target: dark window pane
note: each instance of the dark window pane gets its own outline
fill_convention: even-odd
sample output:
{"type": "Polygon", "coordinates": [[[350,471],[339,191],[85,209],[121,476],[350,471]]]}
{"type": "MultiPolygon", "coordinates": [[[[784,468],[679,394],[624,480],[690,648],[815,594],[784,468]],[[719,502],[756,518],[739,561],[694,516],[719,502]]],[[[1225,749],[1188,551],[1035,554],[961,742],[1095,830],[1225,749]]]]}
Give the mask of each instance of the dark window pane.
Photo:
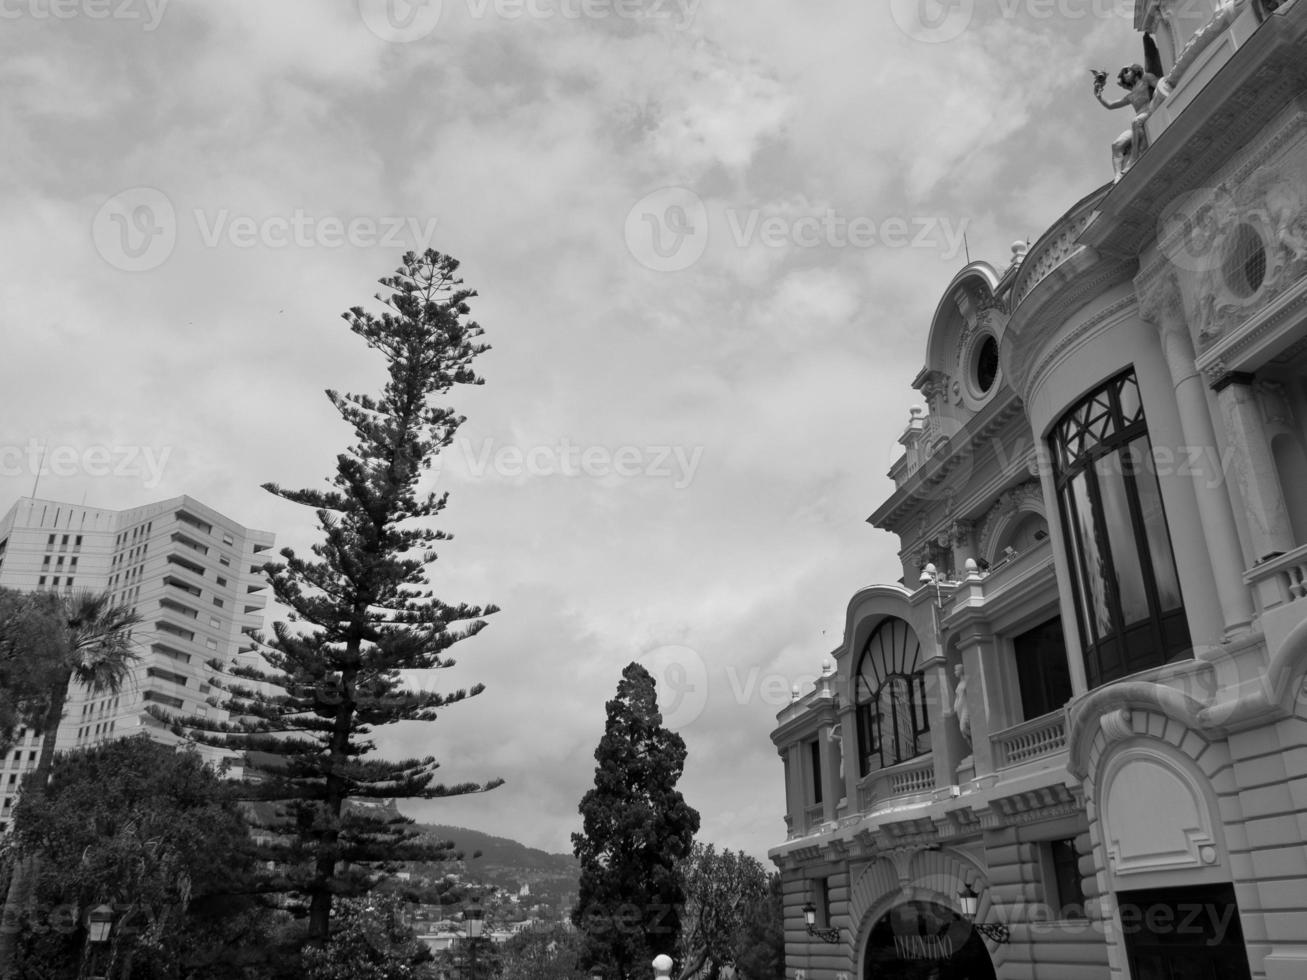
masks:
{"type": "Polygon", "coordinates": [[[819,742],[815,741],[810,743],[810,763],[812,787],[812,802],[815,804],[823,802],[822,789],[821,755],[819,742]]]}
{"type": "Polygon", "coordinates": [[[1127,489],[1122,471],[1129,464],[1118,452],[1099,458],[1094,468],[1097,479],[1103,516],[1107,528],[1115,575],[1115,583],[1123,619],[1125,627],[1149,618],[1149,607],[1135,537],[1135,530],[1127,496],[1127,489]]]}
{"type": "Polygon", "coordinates": [[[1063,919],[1085,919],[1085,897],[1079,869],[1078,859],[1072,839],[1051,841],[1049,845],[1055,889],[1055,917],[1063,919]]]}
{"type": "Polygon", "coordinates": [[[1056,475],[1088,680],[1092,687],[1134,671],[1160,666],[1187,650],[1189,640],[1183,620],[1183,604],[1150,443],[1144,430],[1145,420],[1137,380],[1131,371],[1111,380],[1067,412],[1054,430],[1056,475]]]}
{"type": "Polygon", "coordinates": [[[1060,617],[1056,618],[1014,638],[1013,642],[1024,718],[1028,720],[1047,714],[1061,707],[1070,699],[1072,691],[1060,617]]]}
{"type": "Polygon", "coordinates": [[[1142,523],[1147,536],[1148,553],[1156,586],[1160,611],[1165,612],[1182,607],[1182,599],[1157,478],[1149,441],[1146,436],[1135,440],[1131,445],[1146,461],[1135,474],[1135,478],[1142,523]]]}
{"type": "Polygon", "coordinates": [[[1087,577],[1086,588],[1090,601],[1088,612],[1095,636],[1104,637],[1114,632],[1108,597],[1108,571],[1099,541],[1099,530],[1094,519],[1092,506],[1089,496],[1087,473],[1081,472],[1071,482],[1072,498],[1079,527],[1079,537],[1083,550],[1083,566],[1087,577]]]}

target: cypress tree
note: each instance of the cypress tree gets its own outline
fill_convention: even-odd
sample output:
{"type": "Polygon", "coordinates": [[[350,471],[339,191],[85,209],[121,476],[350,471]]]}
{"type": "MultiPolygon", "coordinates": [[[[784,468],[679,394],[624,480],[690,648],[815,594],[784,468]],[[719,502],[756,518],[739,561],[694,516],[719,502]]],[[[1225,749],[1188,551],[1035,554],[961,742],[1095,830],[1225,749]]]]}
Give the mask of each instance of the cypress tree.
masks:
{"type": "Polygon", "coordinates": [[[579,803],[584,832],[573,834],[574,852],[581,862],[579,901],[571,918],[586,936],[585,965],[602,973],[607,980],[629,980],[648,976],[652,959],[659,954],[676,955],[681,931],[680,917],[685,900],[680,864],[689,856],[701,820],[676,787],[684,767],[686,748],[682,737],[662,726],[653,677],[638,663],[625,667],[614,699],[608,702],[605,732],[596,749],[595,784],[579,803]]]}

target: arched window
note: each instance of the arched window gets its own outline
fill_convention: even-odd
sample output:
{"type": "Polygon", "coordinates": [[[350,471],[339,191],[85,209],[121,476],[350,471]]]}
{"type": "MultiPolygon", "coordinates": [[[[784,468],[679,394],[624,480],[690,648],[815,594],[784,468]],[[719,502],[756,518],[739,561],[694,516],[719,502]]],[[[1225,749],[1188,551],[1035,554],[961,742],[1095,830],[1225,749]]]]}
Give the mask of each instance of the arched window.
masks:
{"type": "Polygon", "coordinates": [[[1131,370],[1109,381],[1061,417],[1051,437],[1057,487],[1072,574],[1087,677],[1091,688],[1139,671],[1192,655],[1183,602],[1156,470],[1135,375],[1131,370]]]}
{"type": "Polygon", "coordinates": [[[929,751],[928,737],[929,721],[926,706],[924,675],[919,667],[920,643],[913,629],[902,619],[886,618],[875,630],[867,641],[860,658],[855,681],[855,700],[858,736],[859,773],[864,776],[873,770],[897,764],[929,751]]]}

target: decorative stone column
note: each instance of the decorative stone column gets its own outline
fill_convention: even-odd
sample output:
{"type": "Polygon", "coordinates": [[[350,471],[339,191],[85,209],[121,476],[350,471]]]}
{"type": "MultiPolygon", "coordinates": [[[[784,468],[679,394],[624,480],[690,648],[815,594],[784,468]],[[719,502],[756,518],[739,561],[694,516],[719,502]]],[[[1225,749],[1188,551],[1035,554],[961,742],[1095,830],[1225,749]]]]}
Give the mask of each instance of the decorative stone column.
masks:
{"type": "Polygon", "coordinates": [[[995,639],[987,623],[975,622],[960,630],[957,636],[966,686],[965,697],[969,712],[970,730],[970,749],[975,776],[987,775],[994,772],[995,768],[990,736],[991,705],[1001,688],[996,672],[998,667],[995,639]]]}
{"type": "Polygon", "coordinates": [[[1251,388],[1253,377],[1250,373],[1225,373],[1211,386],[1216,393],[1232,450],[1236,478],[1245,507],[1255,560],[1294,549],[1295,543],[1287,506],[1279,479],[1274,457],[1256,397],[1251,388]]]}
{"type": "MultiPolygon", "coordinates": [[[[1171,374],[1183,435],[1188,445],[1216,448],[1217,442],[1201,376],[1196,367],[1193,340],[1184,316],[1178,284],[1173,273],[1168,272],[1146,284],[1136,283],[1142,318],[1158,328],[1166,361],[1171,374]]],[[[1211,560],[1210,565],[1227,637],[1244,631],[1253,620],[1254,614],[1250,592],[1243,581],[1242,547],[1228,496],[1220,485],[1211,486],[1201,473],[1193,473],[1193,490],[1201,520],[1201,529],[1211,560]]]]}
{"type": "Polygon", "coordinates": [[[792,744],[783,750],[786,760],[785,768],[787,779],[786,792],[788,816],[791,829],[796,835],[801,836],[806,833],[806,809],[803,783],[802,744],[792,744]]]}
{"type": "Polygon", "coordinates": [[[835,775],[836,755],[833,744],[829,736],[833,726],[823,725],[817,733],[820,772],[817,776],[821,783],[822,795],[822,818],[824,822],[832,822],[836,820],[836,813],[842,788],[835,775]]]}

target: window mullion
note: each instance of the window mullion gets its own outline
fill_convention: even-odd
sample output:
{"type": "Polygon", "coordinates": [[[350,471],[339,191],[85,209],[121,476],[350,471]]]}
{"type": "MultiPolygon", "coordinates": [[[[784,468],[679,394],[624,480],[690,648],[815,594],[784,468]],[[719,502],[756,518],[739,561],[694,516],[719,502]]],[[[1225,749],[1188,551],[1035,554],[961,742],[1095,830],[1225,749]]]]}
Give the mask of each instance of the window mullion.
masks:
{"type": "Polygon", "coordinates": [[[1102,506],[1101,493],[1095,468],[1097,460],[1110,454],[1106,452],[1089,453],[1089,461],[1084,471],[1086,479],[1086,488],[1091,504],[1096,545],[1104,565],[1105,574],[1103,578],[1119,654],[1118,659],[1125,664],[1125,626],[1119,593],[1120,585],[1107,528],[1106,517],[1102,506]]]}
{"type": "Polygon", "coordinates": [[[1139,501],[1138,491],[1133,470],[1127,471],[1123,469],[1122,475],[1131,516],[1132,532],[1143,577],[1153,638],[1157,651],[1165,651],[1166,647],[1161,620],[1160,600],[1157,593],[1155,574],[1152,561],[1151,550],[1147,545],[1148,535],[1139,501]]]}
{"type": "Polygon", "coordinates": [[[1059,498],[1062,505],[1064,526],[1074,545],[1074,557],[1079,573],[1079,582],[1072,583],[1079,593],[1079,601],[1075,603],[1086,651],[1092,657],[1096,683],[1101,678],[1102,670],[1100,644],[1102,639],[1097,634],[1089,606],[1092,601],[1085,548],[1080,529],[1078,512],[1071,488],[1073,473],[1065,479],[1063,488],[1059,492],[1059,498]]]}

